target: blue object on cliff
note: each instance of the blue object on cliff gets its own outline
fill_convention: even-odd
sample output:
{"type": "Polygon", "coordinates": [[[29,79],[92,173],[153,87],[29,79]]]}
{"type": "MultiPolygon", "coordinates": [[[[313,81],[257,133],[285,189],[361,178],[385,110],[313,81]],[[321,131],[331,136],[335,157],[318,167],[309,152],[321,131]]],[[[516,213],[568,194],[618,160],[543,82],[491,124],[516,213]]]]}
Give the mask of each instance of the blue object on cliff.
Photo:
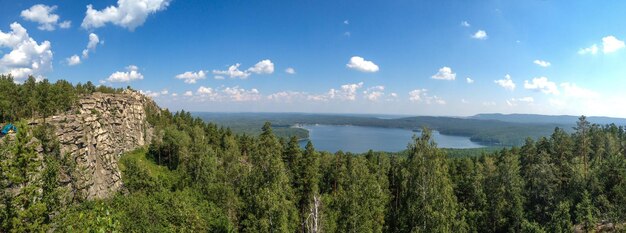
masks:
{"type": "Polygon", "coordinates": [[[6,125],[2,128],[2,131],[0,131],[0,134],[5,135],[10,133],[17,132],[17,127],[14,126],[14,125],[10,123],[6,125]]]}

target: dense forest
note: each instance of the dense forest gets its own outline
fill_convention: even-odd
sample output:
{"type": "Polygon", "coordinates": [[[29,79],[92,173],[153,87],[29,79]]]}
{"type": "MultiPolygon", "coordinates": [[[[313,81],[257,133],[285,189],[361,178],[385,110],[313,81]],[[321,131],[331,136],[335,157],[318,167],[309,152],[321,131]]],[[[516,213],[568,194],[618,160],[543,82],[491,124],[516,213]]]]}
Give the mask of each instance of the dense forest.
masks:
{"type": "Polygon", "coordinates": [[[403,155],[375,152],[360,154],[318,152],[310,142],[305,148],[300,148],[295,137],[288,140],[276,136],[269,123],[264,124],[259,135],[234,134],[231,130],[194,117],[188,112],[171,113],[166,110],[150,112],[148,121],[155,127],[156,136],[150,146],[121,156],[120,163],[125,189],[113,198],[102,200],[66,200],[59,183],[60,170],[72,169],[72,163],[60,151],[49,124],[31,128],[24,121],[29,118],[50,116],[56,112],[71,110],[71,106],[60,106],[63,101],[37,105],[43,101],[52,101],[70,93],[72,100],[97,90],[93,85],[89,86],[30,81],[17,85],[6,77],[0,80],[0,103],[3,109],[1,122],[14,121],[19,129],[11,142],[6,137],[0,140],[0,232],[42,232],[49,231],[72,232],[287,232],[565,232],[624,231],[626,216],[626,129],[613,125],[594,125],[581,116],[572,133],[556,127],[550,136],[527,140],[523,146],[503,149],[478,156],[448,156],[449,150],[438,149],[427,128],[420,137],[414,138],[403,155]],[[40,159],[32,139],[39,139],[43,155],[40,159]],[[64,85],[70,91],[52,92],[57,85],[64,85]],[[28,106],[51,106],[48,110],[28,106]]]}

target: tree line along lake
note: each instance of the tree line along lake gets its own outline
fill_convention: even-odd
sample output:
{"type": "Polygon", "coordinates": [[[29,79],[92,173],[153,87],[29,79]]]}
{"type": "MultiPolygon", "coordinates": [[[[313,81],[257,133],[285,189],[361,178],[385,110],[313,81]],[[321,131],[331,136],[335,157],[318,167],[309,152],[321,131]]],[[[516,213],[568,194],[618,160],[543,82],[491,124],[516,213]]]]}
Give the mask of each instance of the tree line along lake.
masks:
{"type": "MultiPolygon", "coordinates": [[[[300,141],[301,146],[304,146],[310,139],[317,150],[335,152],[340,150],[345,152],[360,153],[367,152],[368,150],[394,152],[400,151],[406,149],[411,140],[414,135],[419,136],[422,132],[405,129],[344,125],[307,124],[295,126],[309,130],[309,138],[300,141]]],[[[453,148],[457,149],[476,148],[480,148],[484,146],[471,141],[469,137],[460,136],[444,135],[437,131],[432,132],[433,139],[440,148],[453,148]]]]}

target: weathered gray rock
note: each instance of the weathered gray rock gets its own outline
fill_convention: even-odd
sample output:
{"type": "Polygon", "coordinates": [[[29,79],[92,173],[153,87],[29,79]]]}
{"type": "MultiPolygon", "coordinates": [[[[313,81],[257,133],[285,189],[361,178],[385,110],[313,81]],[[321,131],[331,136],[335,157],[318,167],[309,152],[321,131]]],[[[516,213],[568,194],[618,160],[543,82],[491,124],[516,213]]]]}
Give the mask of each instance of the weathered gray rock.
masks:
{"type": "MultiPolygon", "coordinates": [[[[110,94],[96,93],[80,99],[77,108],[68,113],[51,117],[46,122],[55,126],[57,137],[59,141],[62,155],[68,156],[77,163],[75,170],[61,174],[61,182],[66,185],[70,192],[88,200],[106,198],[116,193],[122,186],[121,174],[118,164],[119,157],[124,153],[146,145],[151,141],[153,129],[146,120],[146,107],[158,108],[152,100],[137,92],[127,90],[120,94],[110,94]]],[[[40,120],[30,124],[41,124],[40,120]]]]}

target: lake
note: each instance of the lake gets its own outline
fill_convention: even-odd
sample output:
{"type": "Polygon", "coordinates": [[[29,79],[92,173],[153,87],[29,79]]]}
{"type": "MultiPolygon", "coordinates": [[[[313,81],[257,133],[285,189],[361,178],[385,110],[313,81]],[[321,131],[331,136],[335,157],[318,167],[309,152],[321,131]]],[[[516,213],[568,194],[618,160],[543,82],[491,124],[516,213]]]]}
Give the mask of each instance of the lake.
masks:
{"type": "MultiPolygon", "coordinates": [[[[371,149],[375,151],[383,151],[396,152],[406,149],[414,134],[420,135],[420,132],[414,132],[410,130],[393,128],[370,127],[343,125],[301,125],[299,127],[309,130],[309,138],[313,143],[314,147],[318,150],[334,152],[341,150],[345,152],[359,153],[366,152],[371,149]]],[[[468,137],[458,136],[442,135],[437,131],[433,131],[432,135],[439,148],[479,148],[484,146],[477,143],[470,141],[468,137]]],[[[306,145],[307,140],[300,141],[301,146],[306,145]]]]}

